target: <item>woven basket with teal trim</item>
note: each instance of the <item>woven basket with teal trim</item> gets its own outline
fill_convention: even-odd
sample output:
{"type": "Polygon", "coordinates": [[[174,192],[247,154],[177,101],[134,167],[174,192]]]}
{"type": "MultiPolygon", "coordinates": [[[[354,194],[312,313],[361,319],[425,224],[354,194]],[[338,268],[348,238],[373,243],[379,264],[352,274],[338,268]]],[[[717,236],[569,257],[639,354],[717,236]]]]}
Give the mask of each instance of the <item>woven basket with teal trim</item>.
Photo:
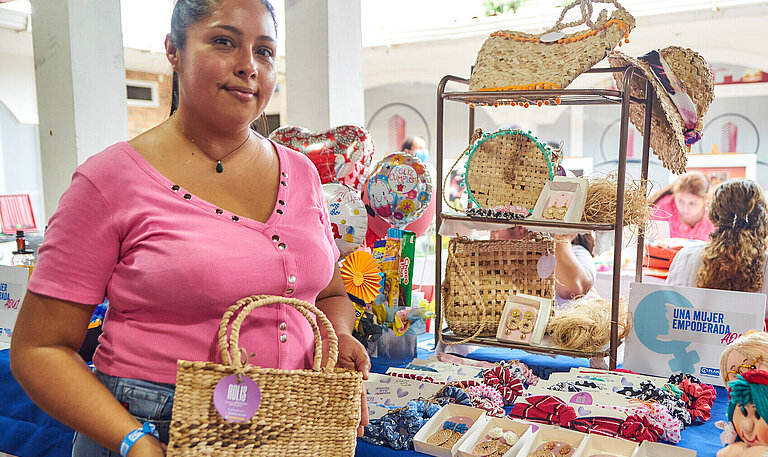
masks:
{"type": "Polygon", "coordinates": [[[554,155],[550,147],[541,143],[528,131],[504,129],[489,133],[484,133],[478,129],[473,137],[474,141],[465,152],[467,156],[465,168],[465,184],[469,200],[479,207],[484,208],[512,205],[532,210],[546,182],[553,179],[555,170],[554,155]]]}

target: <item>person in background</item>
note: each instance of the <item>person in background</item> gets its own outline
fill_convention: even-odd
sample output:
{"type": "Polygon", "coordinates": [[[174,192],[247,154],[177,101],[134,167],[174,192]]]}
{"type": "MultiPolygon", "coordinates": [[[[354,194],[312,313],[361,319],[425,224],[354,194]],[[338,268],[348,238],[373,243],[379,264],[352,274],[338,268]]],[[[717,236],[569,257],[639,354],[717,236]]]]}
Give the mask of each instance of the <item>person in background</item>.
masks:
{"type": "Polygon", "coordinates": [[[401,151],[412,154],[419,158],[424,164],[428,163],[429,156],[429,152],[427,148],[427,144],[425,139],[419,136],[408,136],[403,142],[401,149],[401,151]]]}
{"type": "MultiPolygon", "coordinates": [[[[555,288],[556,296],[554,301],[556,308],[562,307],[567,302],[585,295],[593,286],[596,275],[596,270],[593,258],[594,239],[591,234],[582,234],[578,235],[555,235],[555,257],[557,262],[555,269],[555,288]]],[[[491,231],[491,239],[500,240],[512,240],[521,239],[528,235],[528,231],[525,227],[517,225],[503,230],[491,231]]]]}
{"type": "Polygon", "coordinates": [[[768,285],[765,280],[768,263],[766,259],[767,250],[768,222],[766,215],[766,201],[761,187],[753,181],[742,179],[732,179],[720,184],[714,192],[708,217],[716,230],[710,234],[710,242],[704,245],[683,248],[677,254],[671,264],[667,281],[669,285],[752,292],[768,293],[768,285]]]}
{"type": "MultiPolygon", "coordinates": [[[[316,305],[330,320],[338,337],[338,366],[367,373],[371,366],[365,349],[352,335],[356,316],[341,279],[336,248],[318,172],[306,156],[260,137],[249,126],[262,114],[275,89],[277,74],[277,30],[274,10],[268,0],[176,0],[165,51],[175,77],[171,117],[128,142],[119,142],[80,164],[52,217],[15,328],[9,356],[12,373],[32,400],[52,416],[76,430],[72,453],[74,457],[107,456],[150,457],[165,455],[175,391],[177,360],[219,361],[217,335],[222,314],[236,301],[249,295],[273,295],[297,298],[316,305]],[[106,296],[110,301],[91,372],[78,353],[94,309],[106,296]],[[88,227],[87,243],[83,243],[83,227],[88,227]]],[[[311,325],[299,311],[285,304],[274,304],[252,312],[239,335],[242,346],[256,351],[249,363],[266,368],[306,369],[312,366],[315,343],[311,325]]],[[[362,391],[360,435],[368,418],[362,391]]]]}
{"type": "Polygon", "coordinates": [[[670,237],[675,238],[695,239],[706,241],[715,228],[707,216],[707,205],[709,198],[710,182],[702,172],[691,172],[680,176],[673,184],[667,186],[651,197],[651,201],[656,205],[652,216],[654,220],[668,221],[670,229],[670,237]]]}

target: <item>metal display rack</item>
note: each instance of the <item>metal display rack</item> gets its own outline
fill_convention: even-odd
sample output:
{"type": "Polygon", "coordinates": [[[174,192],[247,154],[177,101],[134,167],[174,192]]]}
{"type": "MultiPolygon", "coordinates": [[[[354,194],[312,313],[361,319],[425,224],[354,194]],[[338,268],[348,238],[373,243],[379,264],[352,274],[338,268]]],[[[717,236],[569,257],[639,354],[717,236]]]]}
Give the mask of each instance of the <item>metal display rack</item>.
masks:
{"type": "MultiPolygon", "coordinates": [[[[469,85],[468,79],[450,75],[444,76],[438,85],[437,100],[437,144],[436,149],[437,173],[436,214],[435,297],[436,303],[435,342],[436,348],[441,333],[446,342],[464,340],[448,329],[443,329],[442,314],[442,237],[439,233],[442,220],[454,220],[498,223],[500,228],[512,225],[567,228],[600,231],[614,231],[614,244],[611,327],[609,349],[605,351],[591,352],[523,344],[502,342],[490,337],[477,337],[468,342],[472,344],[520,349],[530,352],[563,355],[585,358],[610,356],[609,369],[616,369],[618,342],[618,325],[624,208],[624,201],[630,104],[637,103],[645,107],[641,173],[643,187],[647,179],[648,172],[652,107],[655,100],[653,87],[643,74],[630,67],[589,69],[586,73],[623,73],[623,90],[581,89],[471,92],[467,91],[445,91],[449,82],[469,85]],[[481,105],[497,107],[527,105],[549,104],[554,99],[560,105],[617,105],[621,106],[616,215],[614,224],[573,223],[532,220],[501,221],[489,218],[470,217],[460,213],[442,213],[444,138],[444,104],[446,100],[469,104],[469,136],[470,142],[474,131],[475,106],[481,105]],[[631,83],[634,78],[645,84],[646,97],[642,99],[631,96],[631,83]]],[[[643,227],[639,227],[637,250],[637,258],[642,259],[644,247],[643,227]]],[[[636,264],[635,281],[642,282],[642,261],[636,264]]]]}

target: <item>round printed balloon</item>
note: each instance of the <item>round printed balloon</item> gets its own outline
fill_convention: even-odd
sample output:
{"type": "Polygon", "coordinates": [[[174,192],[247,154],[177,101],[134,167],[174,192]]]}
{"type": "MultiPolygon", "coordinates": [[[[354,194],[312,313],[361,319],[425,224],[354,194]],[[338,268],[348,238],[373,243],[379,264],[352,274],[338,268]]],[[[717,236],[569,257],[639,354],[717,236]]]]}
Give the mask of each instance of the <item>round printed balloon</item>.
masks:
{"type": "Polygon", "coordinates": [[[375,167],[368,180],[367,188],[370,205],[376,214],[396,227],[402,228],[419,218],[426,210],[432,197],[432,188],[431,177],[424,163],[414,155],[401,152],[397,152],[389,155],[380,161],[375,167]]]}
{"type": "Polygon", "coordinates": [[[345,185],[336,183],[329,183],[322,186],[326,202],[329,208],[330,222],[336,244],[340,252],[341,258],[345,257],[356,250],[364,241],[367,229],[367,213],[359,193],[355,190],[345,185]]]}

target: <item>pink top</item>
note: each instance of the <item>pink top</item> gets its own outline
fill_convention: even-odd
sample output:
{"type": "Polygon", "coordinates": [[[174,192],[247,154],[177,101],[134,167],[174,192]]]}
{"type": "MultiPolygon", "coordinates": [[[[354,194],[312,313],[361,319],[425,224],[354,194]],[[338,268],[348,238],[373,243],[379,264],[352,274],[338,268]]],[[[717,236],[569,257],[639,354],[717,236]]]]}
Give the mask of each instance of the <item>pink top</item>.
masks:
{"type": "MultiPolygon", "coordinates": [[[[175,384],[177,359],[220,362],[217,338],[219,321],[227,308],[241,298],[256,294],[284,295],[314,303],[318,294],[330,283],[339,253],[333,239],[318,173],[309,159],[295,151],[275,144],[280,164],[281,180],[274,211],[265,224],[238,216],[198,198],[165,178],[126,142],[121,142],[88,159],[76,169],[70,186],[62,196],[39,251],[39,260],[28,287],[34,293],[85,304],[99,304],[107,296],[109,305],[94,362],[96,368],[109,375],[175,384]]],[[[302,314],[287,305],[276,304],[254,310],[241,328],[240,346],[256,354],[250,363],[264,367],[291,369],[311,367],[314,344],[312,329],[302,314]]]]}
{"type": "Polygon", "coordinates": [[[673,194],[668,194],[661,198],[656,205],[657,208],[653,211],[652,219],[657,220],[668,221],[670,228],[670,237],[675,238],[694,239],[707,241],[710,235],[715,229],[706,212],[701,220],[693,227],[681,221],[677,208],[675,204],[673,194]]]}

